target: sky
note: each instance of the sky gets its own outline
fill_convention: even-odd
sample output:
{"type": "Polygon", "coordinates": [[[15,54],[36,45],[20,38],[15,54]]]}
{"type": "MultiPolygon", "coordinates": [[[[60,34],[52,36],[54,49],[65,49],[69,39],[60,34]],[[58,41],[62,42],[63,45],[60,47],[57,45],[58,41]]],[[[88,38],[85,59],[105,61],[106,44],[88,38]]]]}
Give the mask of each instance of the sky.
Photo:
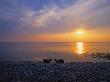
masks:
{"type": "Polygon", "coordinates": [[[73,42],[77,41],[94,42],[110,42],[110,0],[64,0],[0,0],[0,42],[73,42]]]}

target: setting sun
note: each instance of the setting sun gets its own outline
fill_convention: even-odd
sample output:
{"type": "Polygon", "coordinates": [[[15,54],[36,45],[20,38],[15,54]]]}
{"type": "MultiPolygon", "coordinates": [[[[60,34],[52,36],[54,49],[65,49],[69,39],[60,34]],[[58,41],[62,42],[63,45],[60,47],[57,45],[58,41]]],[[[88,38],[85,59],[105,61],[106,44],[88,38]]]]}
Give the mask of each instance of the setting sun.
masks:
{"type": "Polygon", "coordinates": [[[83,30],[79,30],[75,32],[77,33],[76,34],[81,36],[82,35],[86,34],[85,33],[85,31],[83,30]]]}
{"type": "Polygon", "coordinates": [[[79,42],[80,41],[84,41],[86,37],[86,35],[87,35],[85,30],[81,29],[78,30],[77,29],[74,33],[74,36],[77,42],[78,41],[79,42]]]}

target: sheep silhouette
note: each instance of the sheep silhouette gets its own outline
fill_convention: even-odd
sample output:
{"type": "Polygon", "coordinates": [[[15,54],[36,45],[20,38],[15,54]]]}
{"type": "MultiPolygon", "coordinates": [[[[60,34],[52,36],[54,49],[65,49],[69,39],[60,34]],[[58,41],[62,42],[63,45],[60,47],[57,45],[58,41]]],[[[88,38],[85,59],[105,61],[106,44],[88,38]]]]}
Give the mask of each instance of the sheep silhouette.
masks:
{"type": "Polygon", "coordinates": [[[53,59],[43,59],[43,63],[50,63],[52,60],[53,59]]]}
{"type": "Polygon", "coordinates": [[[56,60],[58,59],[54,59],[55,62],[58,63],[64,63],[64,60],[62,59],[56,60]]]}

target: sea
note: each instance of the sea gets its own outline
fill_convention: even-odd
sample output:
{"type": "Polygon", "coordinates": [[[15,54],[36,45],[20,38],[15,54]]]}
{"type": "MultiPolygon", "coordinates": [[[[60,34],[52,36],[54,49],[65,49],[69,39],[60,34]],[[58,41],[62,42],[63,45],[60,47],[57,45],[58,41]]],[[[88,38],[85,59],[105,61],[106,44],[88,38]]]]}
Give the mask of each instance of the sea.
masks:
{"type": "Polygon", "coordinates": [[[0,42],[0,61],[34,61],[39,62],[43,60],[44,59],[53,59],[51,60],[58,59],[64,59],[66,63],[67,62],[109,62],[109,60],[105,58],[102,59],[96,58],[91,57],[90,54],[95,53],[110,53],[110,43],[108,42],[0,42]],[[82,53],[87,53],[87,55],[86,56],[82,53]]]}

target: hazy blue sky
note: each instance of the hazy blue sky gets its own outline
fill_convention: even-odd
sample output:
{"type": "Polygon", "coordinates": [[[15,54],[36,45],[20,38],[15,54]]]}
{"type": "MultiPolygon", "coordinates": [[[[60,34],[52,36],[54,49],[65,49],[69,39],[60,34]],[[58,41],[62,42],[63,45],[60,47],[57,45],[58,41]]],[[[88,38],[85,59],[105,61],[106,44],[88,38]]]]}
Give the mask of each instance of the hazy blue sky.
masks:
{"type": "MultiPolygon", "coordinates": [[[[54,36],[47,36],[49,35],[53,35],[57,37],[59,35],[63,37],[65,36],[62,34],[73,32],[78,29],[83,29],[91,34],[91,32],[96,33],[97,37],[98,36],[98,32],[102,37],[106,36],[106,38],[109,42],[110,40],[109,36],[110,28],[110,0],[0,0],[0,41],[34,41],[38,41],[36,40],[41,41],[44,39],[39,39],[44,37],[44,35],[51,38],[54,36]],[[32,39],[28,37],[37,37],[34,39],[30,40],[28,39],[32,39]]],[[[67,41],[63,39],[62,39],[62,41],[67,41]]],[[[46,40],[49,41],[49,40],[50,39],[46,40]]]]}

